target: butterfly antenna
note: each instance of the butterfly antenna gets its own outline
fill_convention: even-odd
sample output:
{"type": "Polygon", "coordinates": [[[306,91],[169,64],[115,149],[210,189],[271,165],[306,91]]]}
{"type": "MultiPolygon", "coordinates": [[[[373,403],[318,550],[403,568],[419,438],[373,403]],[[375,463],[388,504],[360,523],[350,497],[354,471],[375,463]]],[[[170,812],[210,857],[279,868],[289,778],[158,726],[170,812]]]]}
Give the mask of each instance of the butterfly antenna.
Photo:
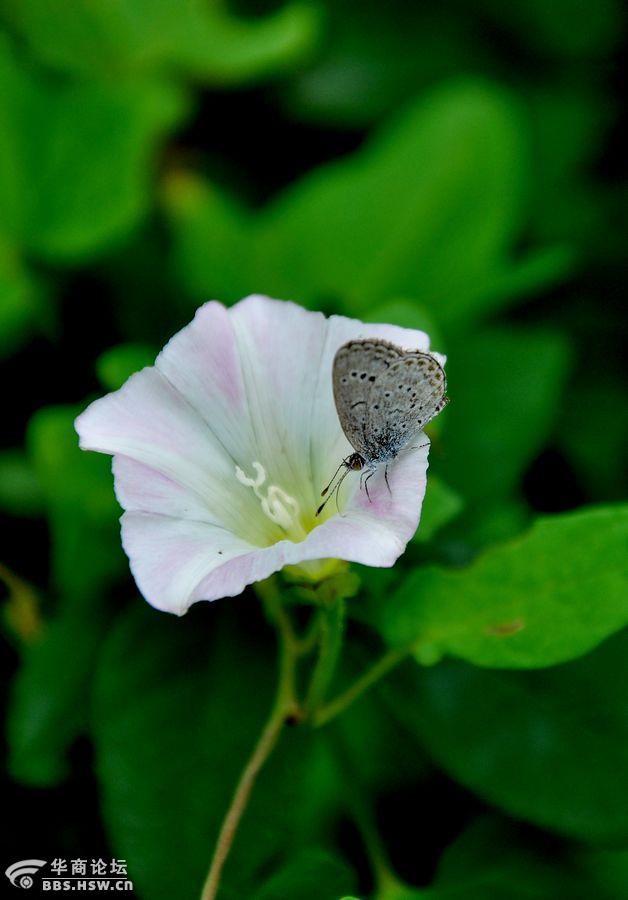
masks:
{"type": "Polygon", "coordinates": [[[338,467],[328,485],[322,490],[321,495],[323,498],[327,494],[342,467],[346,465],[345,461],[343,460],[338,467]]]}
{"type": "MultiPolygon", "coordinates": [[[[340,478],[333,493],[329,494],[323,502],[318,508],[314,517],[318,517],[333,495],[336,497],[336,504],[339,513],[338,502],[338,492],[344,480],[351,470],[348,465],[340,478]]],[[[341,467],[339,467],[333,479],[323,493],[326,493],[331,485],[341,467]]]]}

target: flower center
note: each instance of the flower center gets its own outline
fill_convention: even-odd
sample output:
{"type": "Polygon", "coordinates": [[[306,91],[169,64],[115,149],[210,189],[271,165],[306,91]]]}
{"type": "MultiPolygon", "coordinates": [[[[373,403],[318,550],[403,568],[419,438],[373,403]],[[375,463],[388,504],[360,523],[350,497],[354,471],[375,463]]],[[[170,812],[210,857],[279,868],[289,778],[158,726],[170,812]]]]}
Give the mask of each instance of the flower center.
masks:
{"type": "Polygon", "coordinates": [[[235,474],[238,481],[245,486],[253,489],[255,496],[259,499],[262,510],[267,518],[281,528],[291,540],[300,541],[306,537],[306,532],[300,521],[300,507],[298,501],[279,486],[274,484],[266,485],[267,475],[266,471],[260,462],[255,461],[251,464],[256,473],[254,478],[247,476],[239,466],[235,466],[235,474]]]}

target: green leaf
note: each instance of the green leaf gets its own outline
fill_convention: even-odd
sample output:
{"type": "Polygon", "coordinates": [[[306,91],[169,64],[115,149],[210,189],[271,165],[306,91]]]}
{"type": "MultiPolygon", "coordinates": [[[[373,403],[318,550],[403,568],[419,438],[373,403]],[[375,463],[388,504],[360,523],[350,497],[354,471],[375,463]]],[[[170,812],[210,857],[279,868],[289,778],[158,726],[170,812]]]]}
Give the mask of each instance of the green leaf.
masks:
{"type": "MultiPolygon", "coordinates": [[[[150,898],[197,897],[208,867],[218,831],[242,769],[269,714],[276,675],[273,637],[260,619],[256,608],[244,598],[194,610],[180,621],[139,604],[118,622],[107,638],[98,672],[93,711],[93,735],[106,824],[115,850],[132,862],[132,876],[140,893],[150,898]],[[177,866],[163,851],[177,834],[177,866]]],[[[320,846],[331,828],[327,809],[337,807],[335,776],[321,735],[304,728],[287,728],[260,776],[238,833],[224,873],[224,897],[250,897],[271,865],[279,866],[313,843],[320,846]]]]}
{"type": "Polygon", "coordinates": [[[281,92],[291,113],[310,122],[341,128],[365,127],[406,101],[417,96],[432,85],[460,73],[462,60],[465,68],[470,68],[478,51],[471,38],[449,10],[441,9],[440,13],[424,4],[408,4],[400,0],[385,6],[377,3],[363,3],[358,6],[350,0],[335,0],[327,5],[328,33],[320,53],[304,71],[298,71],[281,92]]]}
{"type": "Polygon", "coordinates": [[[190,75],[214,83],[233,84],[293,65],[313,48],[319,29],[319,16],[316,7],[303,3],[291,3],[262,18],[248,20],[235,17],[219,2],[181,4],[174,0],[163,0],[159,4],[146,0],[121,0],[113,4],[107,0],[77,0],[69,7],[61,0],[9,0],[3,6],[3,15],[17,32],[27,40],[33,52],[47,64],[82,75],[134,74],[138,71],[150,69],[179,69],[190,75]]]}
{"type": "Polygon", "coordinates": [[[29,423],[27,437],[28,453],[42,491],[51,532],[53,585],[64,602],[80,601],[98,594],[124,570],[125,562],[120,546],[118,519],[120,512],[112,487],[111,461],[99,455],[80,451],[73,422],[81,407],[57,406],[40,409],[29,423]]]}
{"type": "Polygon", "coordinates": [[[487,279],[483,289],[484,303],[487,311],[498,310],[506,305],[512,306],[530,296],[540,292],[549,285],[563,281],[573,270],[576,258],[572,247],[563,241],[531,251],[525,258],[510,263],[495,271],[492,277],[487,279]]]}
{"type": "Polygon", "coordinates": [[[447,368],[448,386],[451,404],[443,415],[442,451],[434,454],[433,465],[440,476],[465,498],[469,514],[481,514],[483,503],[503,498],[515,489],[523,471],[541,448],[550,429],[569,366],[568,348],[562,336],[551,332],[523,329],[513,330],[491,329],[470,335],[450,346],[447,368]]]}
{"type": "Polygon", "coordinates": [[[261,282],[264,289],[285,296],[305,296],[311,300],[340,296],[352,312],[361,312],[372,303],[394,296],[414,296],[444,324],[449,325],[471,319],[498,305],[494,295],[487,304],[486,288],[506,266],[512,243],[521,225],[527,172],[525,124],[513,96],[490,85],[468,81],[435,89],[382,131],[367,147],[352,157],[318,170],[296,185],[268,209],[260,240],[261,282]]]}
{"type": "Polygon", "coordinates": [[[15,350],[25,339],[41,317],[41,289],[26,272],[16,252],[0,241],[0,358],[15,350]]]}
{"type": "Polygon", "coordinates": [[[95,656],[106,631],[107,618],[97,602],[85,602],[82,608],[65,608],[54,618],[45,624],[43,635],[26,648],[19,668],[11,686],[7,722],[9,754],[8,766],[13,778],[36,786],[48,786],[62,781],[67,773],[66,751],[78,735],[85,732],[88,719],[89,696],[95,656]]]}
{"type": "Polygon", "coordinates": [[[592,246],[609,239],[599,233],[601,220],[607,215],[601,187],[595,176],[595,166],[608,138],[608,132],[613,122],[613,111],[601,87],[592,83],[561,82],[536,86],[527,98],[529,108],[536,163],[536,178],[532,188],[533,224],[534,232],[541,240],[574,237],[588,256],[592,255],[592,246]]]}
{"type": "Polygon", "coordinates": [[[623,897],[628,894],[628,850],[620,848],[616,849],[594,848],[589,848],[577,856],[579,862],[583,868],[597,883],[608,891],[611,898],[623,897]]]}
{"type": "Polygon", "coordinates": [[[364,318],[366,322],[395,324],[401,327],[422,330],[429,336],[432,349],[436,349],[442,352],[444,345],[443,339],[435,319],[419,302],[406,298],[398,298],[377,305],[365,312],[364,318]]]}
{"type": "MultiPolygon", "coordinates": [[[[435,89],[387,125],[359,152],[310,173],[245,223],[241,214],[211,189],[196,191],[175,241],[182,278],[188,266],[194,273],[194,287],[204,295],[242,296],[255,290],[320,306],[339,298],[350,313],[363,314],[373,305],[397,297],[418,297],[422,306],[443,325],[457,327],[509,302],[508,292],[520,294],[528,283],[535,288],[564,271],[564,254],[540,256],[534,249],[528,259],[512,261],[512,246],[524,223],[524,199],[528,168],[526,126],[517,103],[509,93],[485,83],[466,81],[435,89]],[[231,254],[238,247],[237,259],[246,258],[247,267],[220,262],[226,248],[231,254]]],[[[173,224],[176,231],[180,221],[175,205],[173,224]]]]}
{"type": "MultiPolygon", "coordinates": [[[[429,771],[429,763],[421,745],[417,743],[414,733],[390,715],[389,709],[377,691],[367,691],[334,720],[330,739],[339,773],[338,788],[346,808],[353,814],[356,794],[363,800],[367,797],[378,797],[387,792],[400,791],[426,777],[429,771]]],[[[356,645],[348,644],[341,672],[335,681],[335,694],[352,684],[373,665],[373,652],[356,651],[356,645]]]]}
{"type": "Polygon", "coordinates": [[[128,231],[147,209],[156,148],[163,135],[181,119],[186,107],[182,94],[170,86],[136,79],[131,83],[72,82],[44,80],[24,68],[5,41],[0,44],[0,77],[5,91],[1,115],[0,158],[3,162],[0,180],[0,232],[13,243],[47,259],[69,261],[90,256],[128,231]],[[41,139],[41,123],[46,122],[46,140],[41,139]]]}
{"type": "Polygon", "coordinates": [[[156,354],[155,350],[148,345],[131,343],[117,345],[107,350],[96,360],[96,369],[99,379],[104,387],[110,391],[114,391],[121,387],[131,374],[147,366],[152,366],[155,360],[156,354]]]}
{"type": "Polygon", "coordinates": [[[106,631],[107,618],[103,604],[103,593],[127,566],[120,545],[118,519],[119,511],[112,488],[110,462],[93,454],[83,453],[79,448],[73,424],[78,407],[49,407],[38,411],[29,424],[27,440],[31,468],[27,470],[29,477],[35,477],[39,492],[36,499],[43,507],[49,521],[52,549],[52,584],[58,600],[56,614],[45,624],[43,635],[26,649],[13,685],[8,716],[9,764],[14,777],[35,785],[55,784],[66,775],[65,752],[86,726],[89,690],[97,649],[106,631]]]}
{"type": "Polygon", "coordinates": [[[217,296],[224,302],[234,302],[256,289],[253,285],[254,278],[246,274],[249,267],[253,240],[252,217],[232,199],[199,177],[186,172],[176,172],[169,175],[165,181],[163,191],[163,202],[172,230],[172,248],[170,261],[177,283],[181,284],[194,308],[198,305],[198,297],[217,296]],[[242,266],[242,259],[250,259],[246,268],[242,266]]]}
{"type": "Polygon", "coordinates": [[[438,532],[442,528],[456,517],[461,511],[464,505],[462,498],[450,488],[437,476],[430,475],[428,479],[426,493],[423,503],[419,527],[414,537],[414,541],[421,543],[430,541],[438,532]]]}
{"type": "Polygon", "coordinates": [[[346,864],[329,852],[312,849],[308,849],[298,853],[295,858],[289,861],[258,890],[252,894],[252,900],[334,900],[355,887],[355,876],[346,864]]]}
{"type": "Polygon", "coordinates": [[[0,509],[13,515],[27,517],[40,515],[43,510],[43,497],[40,484],[33,467],[23,452],[19,450],[5,450],[0,453],[0,509]]]}
{"type": "MultiPolygon", "coordinates": [[[[628,740],[628,711],[622,688],[628,678],[628,632],[624,630],[582,659],[545,670],[525,672],[492,671],[451,660],[425,670],[410,662],[379,686],[391,708],[416,735],[433,757],[452,777],[513,816],[588,842],[626,842],[628,835],[628,770],[625,765],[625,747],[628,740]]],[[[591,595],[592,605],[600,598],[591,595]]]]}
{"type": "Polygon", "coordinates": [[[461,555],[450,560],[453,565],[462,565],[468,563],[480,550],[493,544],[510,540],[517,537],[530,527],[534,519],[531,509],[523,499],[514,497],[487,503],[480,508],[476,506],[468,509],[468,515],[464,515],[453,525],[454,538],[462,542],[457,546],[461,555]],[[476,513],[475,517],[470,509],[476,513]]]}
{"type": "Polygon", "coordinates": [[[503,4],[493,0],[482,0],[481,7],[485,14],[493,14],[500,29],[513,31],[517,40],[530,48],[528,52],[556,55],[574,59],[574,65],[580,57],[584,60],[594,59],[598,54],[607,54],[611,52],[620,38],[623,8],[619,0],[582,0],[575,4],[569,0],[559,0],[550,7],[541,0],[529,0],[524,4],[503,4]],[[563,27],[563,23],[569,20],[569,28],[563,27]]]}
{"type": "Polygon", "coordinates": [[[614,895],[599,891],[602,887],[597,879],[588,877],[582,869],[556,847],[550,856],[540,842],[535,843],[529,835],[521,834],[513,824],[496,816],[488,816],[472,823],[443,854],[433,883],[425,894],[425,900],[502,900],[588,900],[593,896],[614,900],[614,895]]]}
{"type": "Polygon", "coordinates": [[[459,571],[437,567],[420,568],[407,577],[392,599],[388,597],[377,604],[374,611],[381,631],[391,643],[402,646],[417,642],[421,654],[427,645],[434,655],[452,654],[481,666],[519,668],[546,667],[582,655],[628,623],[628,505],[596,508],[539,519],[529,532],[509,543],[489,549],[469,567],[459,571]]]}

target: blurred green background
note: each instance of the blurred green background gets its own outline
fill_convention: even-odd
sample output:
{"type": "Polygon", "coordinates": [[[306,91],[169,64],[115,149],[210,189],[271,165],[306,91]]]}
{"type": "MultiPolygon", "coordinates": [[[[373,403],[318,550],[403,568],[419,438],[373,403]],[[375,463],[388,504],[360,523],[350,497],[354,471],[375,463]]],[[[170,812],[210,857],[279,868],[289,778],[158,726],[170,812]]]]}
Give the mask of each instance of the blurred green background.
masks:
{"type": "Polygon", "coordinates": [[[625,354],[628,216],[625,5],[616,0],[490,0],[259,2],[155,0],[0,0],[0,358],[3,372],[0,495],[6,777],[1,785],[10,822],[4,865],[23,858],[124,857],[141,899],[196,897],[232,786],[271,700],[274,642],[253,595],[196,607],[182,621],[153,611],[139,598],[120,547],[109,460],[80,452],[71,422],[83,405],[153,359],[157,350],[210,297],[229,303],[258,291],[326,311],[425,328],[448,358],[451,405],[435,425],[422,529],[394,571],[370,573],[352,607],[340,685],[357,673],[409,624],[379,619],[377,599],[395,590],[404,610],[431,596],[410,621],[455,619],[451,640],[418,663],[449,657],[432,668],[409,662],[328,729],[293,729],[263,775],[225,876],[224,897],[334,900],[342,896],[482,899],[628,897],[628,632],[627,552],[628,419],[625,354]],[[457,633],[470,608],[512,595],[512,604],[538,602],[542,622],[517,659],[493,655],[457,633]],[[558,599],[573,605],[579,628],[553,614],[558,599]],[[482,565],[462,582],[453,571],[481,554],[482,565]]]}

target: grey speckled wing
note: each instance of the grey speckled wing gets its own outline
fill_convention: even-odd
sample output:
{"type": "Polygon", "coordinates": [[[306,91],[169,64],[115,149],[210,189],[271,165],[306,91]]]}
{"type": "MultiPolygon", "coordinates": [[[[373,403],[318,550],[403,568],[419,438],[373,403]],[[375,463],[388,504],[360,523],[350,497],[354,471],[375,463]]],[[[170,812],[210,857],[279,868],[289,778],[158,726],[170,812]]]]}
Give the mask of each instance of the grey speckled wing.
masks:
{"type": "Polygon", "coordinates": [[[367,459],[369,455],[368,418],[371,391],[379,375],[385,372],[402,357],[404,351],[387,342],[375,339],[352,341],[342,346],[337,352],[334,359],[332,377],[334,398],[341,426],[347,438],[356,451],[367,459]]]}
{"type": "Polygon", "coordinates": [[[374,461],[394,458],[441,410],[446,403],[446,380],[443,368],[431,354],[418,351],[402,353],[388,368],[377,375],[370,393],[366,428],[368,457],[374,461]]]}

